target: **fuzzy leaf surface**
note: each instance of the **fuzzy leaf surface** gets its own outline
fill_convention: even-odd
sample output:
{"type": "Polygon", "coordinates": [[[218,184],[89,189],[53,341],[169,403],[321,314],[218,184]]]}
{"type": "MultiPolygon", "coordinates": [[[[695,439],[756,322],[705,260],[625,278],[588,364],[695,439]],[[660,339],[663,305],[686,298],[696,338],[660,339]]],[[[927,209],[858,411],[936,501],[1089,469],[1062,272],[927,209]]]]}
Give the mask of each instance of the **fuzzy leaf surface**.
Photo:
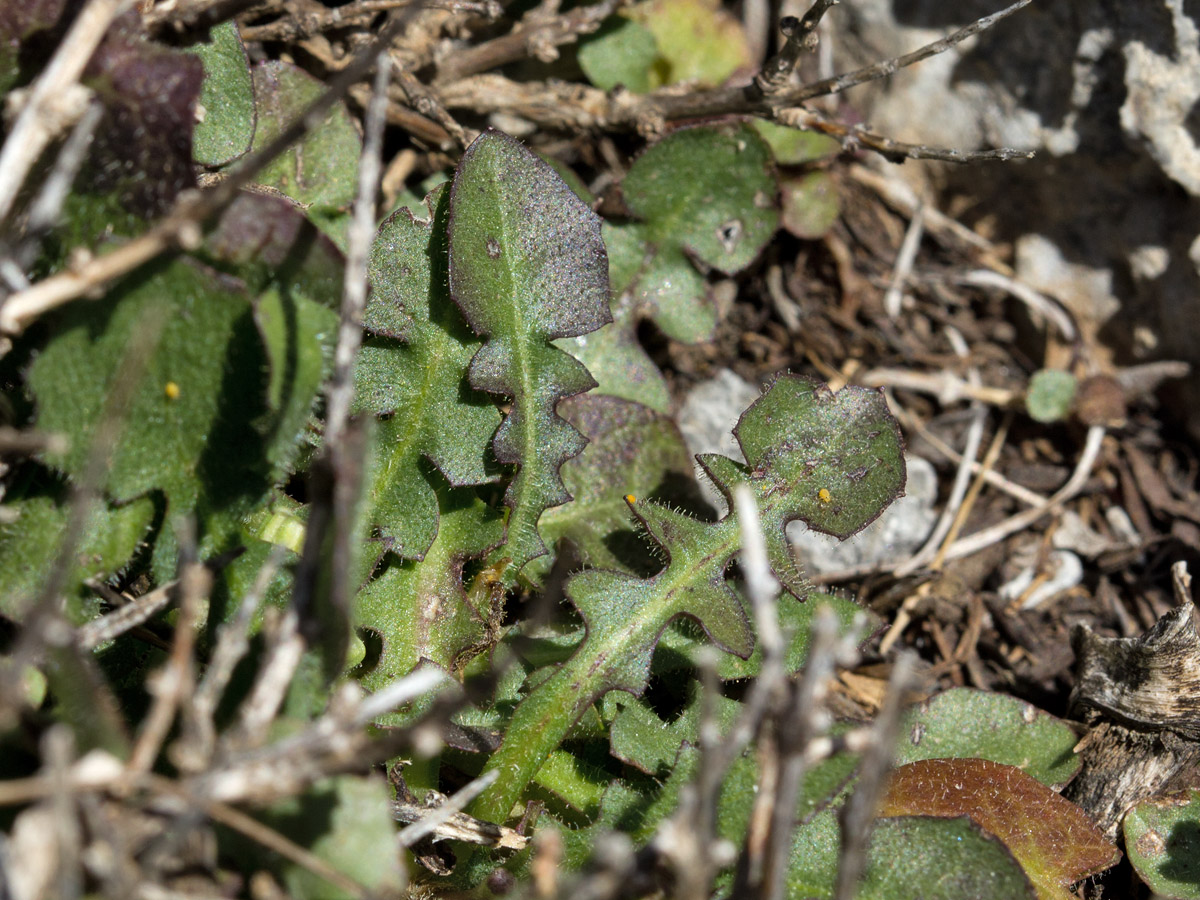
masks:
{"type": "Polygon", "coordinates": [[[440,527],[434,540],[421,560],[394,561],[359,593],[356,602],[358,623],[377,632],[383,644],[377,664],[361,681],[365,688],[376,690],[411,672],[423,658],[450,672],[459,673],[467,661],[466,654],[474,648],[486,649],[490,631],[497,628],[501,600],[485,588],[470,595],[463,587],[463,564],[467,559],[481,556],[502,540],[504,527],[499,514],[482,502],[470,488],[450,489],[443,485],[437,495],[440,527]]]}
{"type": "Polygon", "coordinates": [[[923,759],[952,758],[981,758],[1016,767],[1055,790],[1061,790],[1080,769],[1080,758],[1072,752],[1079,739],[1066,723],[1014,697],[964,688],[956,688],[937,695],[908,710],[902,720],[899,731],[901,738],[895,754],[895,765],[901,765],[923,759]]]}
{"type": "MultiPolygon", "coordinates": [[[[67,497],[40,493],[19,499],[10,496],[4,506],[9,515],[0,526],[0,613],[18,622],[22,621],[56,564],[70,515],[70,506],[67,497]]],[[[92,504],[73,561],[72,572],[63,587],[68,598],[65,613],[74,624],[80,624],[96,611],[83,600],[82,583],[91,578],[106,579],[127,563],[149,530],[154,516],[154,503],[146,497],[121,506],[101,502],[92,504]]]]}
{"type": "Polygon", "coordinates": [[[879,810],[881,816],[919,815],[951,818],[965,815],[1004,843],[1021,865],[1043,900],[1073,897],[1069,885],[1114,865],[1121,856],[1116,847],[1107,842],[1081,809],[1017,768],[981,759],[938,759],[917,761],[894,771],[879,810]]]}
{"type": "Polygon", "coordinates": [[[1154,798],[1138,804],[1125,815],[1122,826],[1126,850],[1137,873],[1157,896],[1171,900],[1195,900],[1200,897],[1200,790],[1193,789],[1154,798]]]}
{"type": "Polygon", "coordinates": [[[924,900],[1032,900],[1037,896],[1034,887],[1004,844],[965,817],[946,819],[918,816],[903,816],[878,820],[871,837],[866,870],[856,896],[862,900],[908,900],[917,896],[924,900]]]}
{"type": "MultiPolygon", "coordinates": [[[[567,461],[560,470],[564,484],[574,501],[546,511],[539,522],[540,533],[549,547],[564,538],[570,541],[585,566],[636,572],[653,571],[656,566],[642,539],[636,533],[625,496],[682,500],[694,486],[690,456],[674,422],[643,406],[609,396],[595,396],[589,393],[561,402],[559,412],[589,440],[581,454],[567,461]]],[[[526,567],[526,575],[542,574],[543,556],[526,567]]]]}
{"type": "Polygon", "coordinates": [[[193,138],[193,157],[196,162],[209,166],[225,165],[246,153],[254,137],[256,118],[254,92],[248,59],[235,22],[228,21],[211,28],[208,39],[188,48],[203,62],[204,76],[198,102],[204,116],[197,122],[193,138]]]}
{"type": "MultiPolygon", "coordinates": [[[[257,313],[243,283],[185,259],[177,259],[118,283],[104,300],[66,307],[54,320],[54,333],[30,369],[29,381],[39,406],[38,427],[68,435],[69,452],[47,460],[74,478],[81,474],[124,356],[137,341],[154,340],[111,455],[104,488],[120,504],[157,490],[167,498],[167,521],[193,511],[200,527],[200,550],[205,556],[235,539],[241,517],[283,476],[326,366],[321,322],[331,313],[299,295],[264,297],[257,313]],[[142,331],[147,320],[163,321],[157,338],[142,331]]],[[[156,571],[168,575],[175,563],[171,529],[165,529],[155,548],[156,571]]]]}
{"type": "MultiPolygon", "coordinates": [[[[717,647],[746,658],[755,645],[744,603],[725,576],[742,543],[736,507],[719,522],[708,524],[663,506],[639,501],[630,506],[666,559],[665,568],[647,580],[602,570],[588,570],[568,580],[566,591],[587,625],[587,636],[576,652],[517,707],[503,744],[487,765],[501,772],[495,785],[476,802],[476,816],[502,822],[538,767],[590,705],[611,689],[639,695],[646,686],[652,654],[664,629],[681,615],[696,620],[717,647]]],[[[830,474],[834,460],[857,467],[859,456],[848,453],[855,433],[861,433],[876,465],[898,483],[879,495],[879,483],[859,479],[848,482],[847,490],[864,492],[872,501],[844,500],[860,510],[861,525],[867,524],[903,487],[904,472],[899,429],[879,392],[849,387],[836,396],[806,380],[789,376],[778,379],[742,417],[750,422],[743,445],[760,465],[752,472],[723,457],[704,457],[707,468],[728,495],[738,480],[747,483],[755,495],[768,544],[768,560],[781,582],[800,599],[807,591],[790,555],[784,534],[784,525],[802,511],[821,483],[805,476],[830,474]],[[767,444],[781,449],[768,457],[753,450],[767,444]],[[822,441],[813,439],[818,425],[832,430],[822,441]],[[827,407],[844,412],[831,416],[827,407]]]]}
{"type": "MultiPolygon", "coordinates": [[[[864,637],[873,634],[881,625],[878,616],[846,598],[833,594],[813,591],[802,601],[788,593],[781,594],[777,603],[781,627],[792,636],[785,652],[785,666],[788,672],[798,672],[806,661],[810,642],[812,620],[821,606],[829,606],[834,613],[840,633],[847,633],[857,618],[865,618],[864,637]]],[[[656,674],[694,667],[696,654],[707,643],[695,623],[688,620],[677,620],[662,634],[653,665],[656,674]]],[[[755,677],[760,673],[762,659],[761,648],[756,644],[754,652],[746,659],[727,652],[718,652],[716,673],[720,679],[730,681],[755,677]]]]}
{"type": "Polygon", "coordinates": [[[715,326],[715,308],[706,295],[705,282],[691,260],[726,274],[736,274],[751,263],[776,231],[779,221],[774,170],[769,149],[751,126],[741,125],[724,128],[703,127],[676,130],[643,153],[634,163],[620,187],[632,215],[643,224],[633,226],[642,244],[642,261],[636,279],[635,295],[647,315],[670,337],[688,343],[707,339],[715,326]]]}
{"type": "MultiPolygon", "coordinates": [[[[258,175],[259,183],[275,188],[306,208],[311,219],[341,247],[345,247],[345,230],[348,224],[348,212],[355,197],[361,141],[352,119],[344,104],[338,103],[328,112],[324,121],[306,134],[304,138],[263,168],[258,175]]],[[[271,141],[325,91],[325,85],[291,63],[273,60],[254,67],[252,74],[257,118],[252,148],[256,151],[271,141]]]]}
{"type": "Polygon", "coordinates": [[[366,336],[357,362],[355,410],[381,416],[375,439],[374,461],[367,487],[371,524],[378,531],[384,547],[409,560],[423,557],[438,531],[438,502],[424,460],[431,461],[450,484],[457,487],[488,482],[495,477],[487,469],[488,445],[502,418],[487,396],[471,389],[465,380],[469,364],[480,343],[468,329],[448,296],[446,230],[448,191],[438,190],[427,198],[430,220],[418,221],[404,208],[384,221],[370,251],[368,271],[373,291],[365,313],[366,336]]]}
{"type": "Polygon", "coordinates": [[[543,510],[570,500],[558,473],[563,462],[581,452],[586,440],[554,411],[559,400],[591,389],[596,383],[581,364],[549,342],[590,332],[611,320],[606,256],[598,218],[548,166],[511,137],[489,130],[472,143],[461,159],[450,194],[449,271],[451,294],[475,332],[487,340],[470,363],[470,381],[475,388],[512,398],[512,408],[493,439],[494,454],[501,463],[520,466],[504,498],[511,509],[505,546],[498,552],[510,559],[513,572],[546,550],[536,528],[543,510]]]}
{"type": "Polygon", "coordinates": [[[752,472],[752,478],[770,483],[766,490],[786,493],[786,522],[797,518],[813,529],[844,539],[868,526],[894,500],[902,495],[906,477],[902,438],[880,391],[851,388],[834,394],[826,387],[796,376],[784,375],[741,417],[734,432],[752,472]],[[784,418],[792,420],[782,438],[780,423],[784,418]]]}

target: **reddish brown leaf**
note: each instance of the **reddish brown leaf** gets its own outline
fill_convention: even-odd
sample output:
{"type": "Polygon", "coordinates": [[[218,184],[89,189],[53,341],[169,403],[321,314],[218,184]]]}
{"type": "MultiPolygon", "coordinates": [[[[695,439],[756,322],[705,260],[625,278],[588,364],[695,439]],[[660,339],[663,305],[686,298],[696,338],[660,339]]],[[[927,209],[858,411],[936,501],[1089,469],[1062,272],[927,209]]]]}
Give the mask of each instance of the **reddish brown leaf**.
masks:
{"type": "Polygon", "coordinates": [[[1114,865],[1121,853],[1105,839],[1080,808],[1017,768],[979,759],[934,759],[915,762],[895,770],[878,814],[882,816],[921,815],[941,817],[967,816],[1004,843],[1020,863],[1042,898],[1071,898],[1070,884],[1114,865]]]}

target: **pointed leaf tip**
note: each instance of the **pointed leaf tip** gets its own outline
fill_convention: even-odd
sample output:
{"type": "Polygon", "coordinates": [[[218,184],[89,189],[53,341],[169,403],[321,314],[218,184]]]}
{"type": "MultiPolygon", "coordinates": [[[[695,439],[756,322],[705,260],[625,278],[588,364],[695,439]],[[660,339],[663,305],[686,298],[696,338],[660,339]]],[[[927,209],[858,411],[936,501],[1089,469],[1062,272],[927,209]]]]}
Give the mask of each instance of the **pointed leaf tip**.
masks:
{"type": "Polygon", "coordinates": [[[475,332],[488,340],[472,360],[469,377],[473,387],[513,398],[511,410],[492,441],[497,461],[521,466],[505,497],[512,511],[504,554],[513,559],[513,575],[529,560],[546,552],[536,527],[543,510],[569,501],[558,470],[564,461],[580,453],[587,440],[555,412],[558,401],[594,388],[595,381],[581,363],[548,342],[589,332],[610,321],[607,258],[598,218],[550,167],[513,138],[496,131],[486,131],[466,150],[456,173],[450,194],[449,273],[450,293],[475,332]]]}

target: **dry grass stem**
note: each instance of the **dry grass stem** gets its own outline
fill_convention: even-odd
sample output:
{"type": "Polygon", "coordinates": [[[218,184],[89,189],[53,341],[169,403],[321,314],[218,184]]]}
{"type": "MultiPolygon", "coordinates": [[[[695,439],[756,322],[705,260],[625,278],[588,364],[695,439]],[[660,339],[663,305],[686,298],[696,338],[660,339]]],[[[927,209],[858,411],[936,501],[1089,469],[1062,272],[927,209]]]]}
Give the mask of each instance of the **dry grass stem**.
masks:
{"type": "Polygon", "coordinates": [[[89,59],[116,17],[132,5],[132,0],[90,0],[79,13],[51,59],[25,95],[24,104],[8,132],[0,153],[0,222],[7,220],[34,164],[51,141],[83,115],[90,101],[90,92],[79,85],[79,80],[89,59]]]}
{"type": "Polygon", "coordinates": [[[148,620],[170,604],[174,598],[179,582],[173,581],[132,600],[120,607],[79,627],[76,632],[75,643],[80,650],[93,650],[102,643],[116,638],[148,620]]]}
{"type": "Polygon", "coordinates": [[[1042,505],[1022,511],[995,525],[957,540],[946,549],[944,556],[946,560],[955,559],[970,555],[988,547],[1027,527],[1057,509],[1079,492],[1086,483],[1098,456],[1105,432],[1104,426],[1092,426],[1087,433],[1085,445],[1069,480],[1042,505]]]}

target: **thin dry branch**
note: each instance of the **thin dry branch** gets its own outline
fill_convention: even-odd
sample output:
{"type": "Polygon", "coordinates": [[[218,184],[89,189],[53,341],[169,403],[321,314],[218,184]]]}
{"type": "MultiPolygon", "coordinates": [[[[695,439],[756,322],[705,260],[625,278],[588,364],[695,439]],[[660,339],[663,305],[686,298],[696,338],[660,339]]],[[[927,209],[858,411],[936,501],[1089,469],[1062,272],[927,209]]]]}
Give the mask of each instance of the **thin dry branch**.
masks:
{"type": "Polygon", "coordinates": [[[579,6],[564,14],[547,16],[536,10],[527,15],[525,20],[505,35],[449,55],[439,65],[435,84],[444,84],[478,73],[488,71],[531,56],[543,62],[551,62],[559,56],[556,47],[575,42],[582,36],[596,31],[602,22],[618,9],[626,4],[629,0],[602,0],[598,3],[579,6]]]}
{"type": "Polygon", "coordinates": [[[815,49],[817,42],[817,29],[825,13],[840,0],[817,0],[800,20],[788,15],[780,20],[780,31],[785,36],[785,41],[778,54],[766,63],[755,77],[755,86],[764,94],[770,94],[782,89],[792,74],[802,54],[815,49]]]}
{"type": "Polygon", "coordinates": [[[243,25],[240,32],[245,41],[298,41],[317,33],[345,28],[368,26],[379,13],[419,4],[424,9],[434,8],[474,15],[490,20],[498,18],[503,10],[498,0],[355,0],[342,6],[330,8],[319,4],[303,11],[289,10],[289,15],[268,23],[243,25]]]}
{"type": "MultiPolygon", "coordinates": [[[[74,299],[93,293],[111,281],[166,252],[176,249],[196,249],[202,238],[201,226],[226,208],[261,169],[312,129],[321,124],[330,109],[375,66],[378,56],[403,29],[407,19],[398,14],[379,34],[365,50],[331,80],[329,88],[263,148],[250,154],[224,178],[204,190],[182,192],[169,215],[141,235],[101,256],[86,255],[86,260],[75,267],[47,278],[9,297],[0,308],[0,334],[17,335],[43,314],[74,299]]],[[[5,151],[15,138],[11,135],[4,145],[5,151]]]]}
{"type": "Polygon", "coordinates": [[[866,867],[866,853],[879,799],[886,786],[886,776],[891,768],[900,715],[904,707],[903,697],[912,682],[916,659],[908,652],[897,657],[893,667],[883,705],[872,728],[872,739],[863,756],[854,792],[839,812],[838,819],[842,841],[839,850],[838,869],[834,893],[835,900],[851,900],[857,893],[859,880],[866,867]]]}
{"type": "MultiPolygon", "coordinates": [[[[886,75],[942,52],[987,29],[1031,2],[1023,0],[909,54],[809,85],[765,94],[756,84],[700,90],[672,86],[638,96],[624,90],[607,93],[581,84],[552,82],[519,83],[494,73],[453,80],[443,75],[436,84],[440,100],[447,108],[469,109],[482,114],[501,112],[518,116],[546,128],[571,131],[636,130],[647,134],[658,132],[669,122],[730,115],[746,115],[773,118],[808,99],[832,94],[886,75]]],[[[856,127],[846,126],[808,109],[791,115],[803,117],[807,125],[838,137],[848,147],[864,146],[892,159],[922,158],[958,162],[992,159],[1026,158],[1034,155],[1027,151],[1005,148],[969,151],[901,143],[856,127]]]]}
{"type": "Polygon", "coordinates": [[[469,803],[494,783],[500,773],[492,769],[470,782],[449,798],[432,791],[423,807],[396,799],[391,803],[395,819],[406,824],[397,836],[397,844],[402,848],[410,848],[426,837],[433,836],[435,840],[451,839],[503,849],[523,850],[529,839],[512,828],[471,817],[462,812],[469,803]]]}
{"type": "MultiPolygon", "coordinates": [[[[212,581],[211,574],[204,564],[192,558],[184,564],[180,579],[180,615],[175,631],[173,649],[166,665],[147,679],[147,687],[153,697],[152,705],[144,720],[142,729],[126,767],[126,777],[135,778],[149,771],[156,760],[179,707],[189,701],[194,690],[195,668],[194,650],[196,638],[196,623],[201,602],[207,599],[212,581]]],[[[189,557],[194,554],[194,546],[189,528],[186,545],[189,557]]]]}
{"type": "Polygon", "coordinates": [[[200,683],[185,713],[182,739],[174,745],[173,761],[185,771],[199,771],[210,763],[216,739],[215,712],[219,701],[233,674],[234,670],[249,649],[249,632],[254,613],[283,562],[285,549],[276,545],[257,574],[253,586],[243,597],[234,618],[221,626],[215,647],[200,683]]]}
{"type": "Polygon", "coordinates": [[[174,597],[179,581],[173,581],[143,595],[108,613],[79,627],[75,636],[75,644],[81,650],[90,650],[129,631],[133,628],[147,621],[168,605],[174,597]]]}
{"type": "Polygon", "coordinates": [[[33,83],[0,151],[0,223],[7,219],[31,169],[49,143],[64,129],[71,126],[86,110],[91,93],[78,84],[84,68],[113,21],[132,4],[132,0],[91,0],[79,13],[48,64],[33,83]]]}

